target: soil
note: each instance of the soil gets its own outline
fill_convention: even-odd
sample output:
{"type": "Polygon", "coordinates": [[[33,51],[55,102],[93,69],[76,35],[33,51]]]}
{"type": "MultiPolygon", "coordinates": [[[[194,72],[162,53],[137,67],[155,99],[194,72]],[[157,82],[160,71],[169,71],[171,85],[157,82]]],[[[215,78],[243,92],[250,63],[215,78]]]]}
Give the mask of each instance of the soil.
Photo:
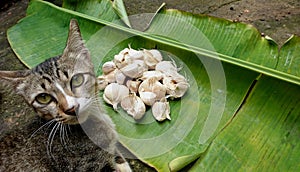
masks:
{"type": "MultiPolygon", "coordinates": [[[[150,12],[155,12],[158,7],[164,2],[166,2],[166,8],[172,8],[199,14],[206,14],[239,22],[242,22],[254,25],[263,35],[268,35],[281,45],[293,34],[300,36],[300,0],[288,0],[284,1],[276,0],[221,0],[217,1],[203,0],[143,0],[124,0],[129,15],[150,12]]],[[[27,128],[35,117],[34,113],[24,102],[21,98],[11,93],[6,87],[1,87],[0,94],[0,140],[6,139],[10,139],[11,142],[20,142],[19,136],[12,134],[27,128]]],[[[5,0],[0,2],[0,70],[21,70],[26,68],[17,58],[10,47],[6,37],[6,33],[7,29],[17,23],[22,18],[25,16],[28,0],[5,0]]],[[[130,161],[131,165],[134,166],[135,171],[153,171],[153,169],[145,167],[145,165],[138,161],[130,161]]],[[[59,5],[60,1],[53,0],[59,5]]],[[[0,145],[1,150],[6,148],[0,145]]],[[[9,148],[13,150],[15,148],[9,148]]]]}

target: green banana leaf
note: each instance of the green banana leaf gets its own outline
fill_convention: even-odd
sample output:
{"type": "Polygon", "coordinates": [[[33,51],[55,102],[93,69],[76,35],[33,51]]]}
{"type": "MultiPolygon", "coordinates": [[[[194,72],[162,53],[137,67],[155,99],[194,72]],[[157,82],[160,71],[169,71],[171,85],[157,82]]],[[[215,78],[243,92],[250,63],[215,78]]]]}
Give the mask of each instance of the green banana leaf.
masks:
{"type": "Polygon", "coordinates": [[[120,136],[120,140],[133,154],[146,163],[159,171],[177,171],[188,166],[194,171],[228,169],[232,171],[245,171],[274,169],[280,171],[299,169],[298,163],[300,158],[295,155],[300,153],[299,144],[300,138],[298,117],[300,73],[299,65],[300,41],[297,36],[291,37],[280,50],[277,44],[269,38],[261,37],[258,31],[250,25],[235,23],[222,19],[182,12],[175,10],[164,10],[157,14],[147,31],[142,32],[127,28],[121,21],[110,2],[105,0],[99,1],[90,0],[83,3],[76,1],[64,1],[63,8],[57,7],[47,2],[41,1],[31,1],[26,17],[8,31],[8,38],[12,48],[21,61],[29,67],[33,67],[48,58],[61,54],[64,48],[67,36],[69,20],[74,17],[78,20],[82,34],[91,53],[97,74],[101,74],[101,65],[105,62],[112,59],[114,55],[129,45],[134,49],[148,48],[156,48],[162,51],[166,60],[174,59],[178,65],[182,67],[182,74],[188,78],[191,86],[183,98],[171,101],[171,121],[159,123],[152,118],[148,109],[146,117],[139,121],[134,121],[122,110],[115,111],[107,105],[106,109],[116,124],[120,136]]]}

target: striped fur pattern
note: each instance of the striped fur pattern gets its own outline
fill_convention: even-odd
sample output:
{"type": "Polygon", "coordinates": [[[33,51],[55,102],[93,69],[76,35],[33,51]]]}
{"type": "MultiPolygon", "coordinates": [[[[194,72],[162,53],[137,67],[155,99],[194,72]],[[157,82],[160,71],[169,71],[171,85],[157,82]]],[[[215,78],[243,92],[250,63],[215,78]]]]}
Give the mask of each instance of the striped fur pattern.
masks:
{"type": "MultiPolygon", "coordinates": [[[[58,123],[50,133],[48,141],[50,144],[46,150],[51,157],[51,141],[54,137],[57,130],[65,130],[64,126],[76,124],[80,124],[83,126],[87,121],[91,122],[87,126],[91,124],[98,127],[85,129],[91,131],[89,137],[96,137],[96,141],[101,140],[101,143],[96,143],[112,155],[118,152],[116,148],[117,136],[112,120],[105,113],[98,98],[96,80],[93,66],[88,49],[85,46],[81,36],[78,24],[76,20],[71,19],[67,44],[61,56],[54,57],[47,60],[30,70],[20,71],[0,71],[0,80],[12,85],[17,94],[23,96],[27,103],[32,106],[39,116],[50,121],[58,123]],[[94,129],[97,133],[93,132],[94,129]]],[[[113,157],[106,161],[114,168],[118,171],[131,171],[127,163],[119,153],[117,157],[113,157]],[[116,159],[121,163],[115,163],[116,159]]]]}

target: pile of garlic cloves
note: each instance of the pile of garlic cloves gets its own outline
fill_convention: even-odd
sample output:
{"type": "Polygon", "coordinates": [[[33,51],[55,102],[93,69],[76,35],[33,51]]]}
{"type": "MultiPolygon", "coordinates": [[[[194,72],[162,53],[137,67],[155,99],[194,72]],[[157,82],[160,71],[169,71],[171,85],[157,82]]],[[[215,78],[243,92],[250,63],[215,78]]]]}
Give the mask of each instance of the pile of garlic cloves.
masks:
{"type": "Polygon", "coordinates": [[[113,61],[105,62],[102,67],[103,74],[98,77],[98,87],[100,90],[104,90],[103,98],[105,102],[113,106],[114,110],[117,110],[119,103],[123,109],[136,120],[142,119],[146,111],[146,106],[150,106],[154,117],[158,121],[163,121],[166,119],[171,120],[169,103],[167,99],[179,98],[183,96],[189,87],[187,80],[184,76],[178,73],[179,71],[174,61],[164,61],[162,55],[159,51],[154,49],[150,50],[142,49],[144,50],[135,50],[129,47],[122,50],[119,54],[115,55],[113,61]]]}

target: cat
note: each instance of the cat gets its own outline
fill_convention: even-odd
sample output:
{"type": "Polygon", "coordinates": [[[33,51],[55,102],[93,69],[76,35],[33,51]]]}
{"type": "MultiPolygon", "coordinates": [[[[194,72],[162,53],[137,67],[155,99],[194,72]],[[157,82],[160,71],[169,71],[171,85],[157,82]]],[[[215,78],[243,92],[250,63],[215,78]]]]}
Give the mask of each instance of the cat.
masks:
{"type": "MultiPolygon", "coordinates": [[[[34,165],[35,162],[24,162],[24,167],[20,168],[28,168],[28,171],[85,171],[93,169],[93,171],[99,171],[109,166],[110,169],[120,172],[128,172],[132,171],[128,163],[117,148],[118,140],[118,136],[113,123],[109,116],[105,112],[101,102],[98,97],[97,81],[94,70],[89,51],[86,47],[82,38],[77,20],[71,18],[69,28],[69,32],[66,45],[62,55],[50,58],[30,70],[14,71],[0,71],[0,82],[12,86],[15,93],[22,96],[28,105],[32,107],[39,116],[46,121],[41,127],[33,131],[32,137],[39,137],[48,141],[35,144],[42,145],[46,144],[46,148],[40,148],[39,152],[31,156],[40,156],[46,152],[49,159],[39,159],[37,163],[53,164],[53,169],[47,169],[34,165]],[[53,143],[58,141],[54,135],[59,135],[62,146],[53,147],[53,143]],[[83,148],[77,151],[78,143],[82,143],[82,140],[87,140],[87,145],[83,148]],[[47,138],[42,134],[38,134],[42,130],[48,132],[47,138]],[[85,155],[87,154],[96,154],[93,159],[85,155]],[[74,159],[75,156],[83,158],[74,159]]],[[[32,152],[31,146],[36,143],[29,142],[28,146],[22,148],[21,152],[28,153],[32,152]]],[[[18,170],[17,166],[10,170],[18,170]]]]}

